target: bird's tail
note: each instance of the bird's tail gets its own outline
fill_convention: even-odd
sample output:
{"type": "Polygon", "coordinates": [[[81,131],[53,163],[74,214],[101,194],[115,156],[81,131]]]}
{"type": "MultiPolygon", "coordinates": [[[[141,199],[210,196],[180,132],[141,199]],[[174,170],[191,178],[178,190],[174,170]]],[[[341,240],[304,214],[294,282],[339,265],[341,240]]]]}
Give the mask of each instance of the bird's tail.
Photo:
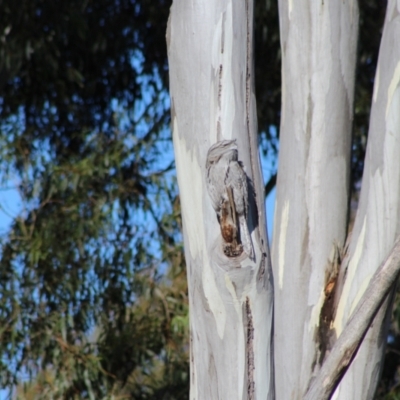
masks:
{"type": "Polygon", "coordinates": [[[244,250],[251,260],[255,261],[254,252],[254,250],[250,234],[248,228],[246,219],[244,215],[239,216],[240,232],[241,240],[244,250]]]}

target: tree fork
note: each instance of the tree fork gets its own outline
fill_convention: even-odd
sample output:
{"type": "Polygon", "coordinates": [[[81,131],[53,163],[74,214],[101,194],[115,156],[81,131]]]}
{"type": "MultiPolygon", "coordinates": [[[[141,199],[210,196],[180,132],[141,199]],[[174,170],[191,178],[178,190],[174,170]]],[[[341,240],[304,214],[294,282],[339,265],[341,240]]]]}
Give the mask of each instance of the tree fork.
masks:
{"type": "Polygon", "coordinates": [[[390,253],[386,259],[381,265],[374,275],[342,333],[339,337],[315,378],[312,382],[309,390],[304,398],[306,400],[322,400],[329,399],[338,384],[350,365],[367,331],[371,325],[375,316],[388,294],[395,284],[399,274],[400,268],[400,236],[396,241],[390,253]]]}

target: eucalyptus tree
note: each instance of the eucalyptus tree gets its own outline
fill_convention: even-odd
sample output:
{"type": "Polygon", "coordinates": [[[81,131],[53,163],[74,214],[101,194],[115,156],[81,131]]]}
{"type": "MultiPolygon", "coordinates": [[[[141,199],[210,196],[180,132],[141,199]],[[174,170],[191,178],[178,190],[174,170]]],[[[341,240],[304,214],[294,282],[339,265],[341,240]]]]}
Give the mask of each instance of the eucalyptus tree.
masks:
{"type": "Polygon", "coordinates": [[[395,44],[400,31],[398,2],[389,0],[376,75],[360,200],[355,223],[349,218],[351,194],[351,153],[359,11],[357,1],[329,3],[279,1],[282,65],[282,100],[276,206],[271,259],[266,238],[261,176],[257,149],[253,57],[253,1],[220,0],[215,2],[175,0],[171,9],[167,37],[170,77],[172,127],[183,220],[183,232],[188,273],[191,335],[191,398],[259,399],[264,398],[294,399],[310,398],[373,399],[383,364],[386,334],[394,291],[393,285],[400,266],[398,246],[400,195],[400,119],[400,47],[395,44]],[[246,250],[247,241],[239,221],[243,204],[237,193],[240,180],[231,177],[239,160],[247,175],[248,224],[255,253],[246,250]],[[274,275],[272,286],[271,263],[274,275]]]}
{"type": "MultiPolygon", "coordinates": [[[[0,302],[0,378],[2,387],[16,388],[19,398],[108,398],[121,395],[141,399],[160,397],[186,398],[188,382],[187,300],[184,263],[178,230],[181,224],[180,203],[174,184],[174,163],[166,156],[171,155],[169,105],[166,91],[168,66],[164,39],[170,0],[145,1],[127,0],[17,2],[4,0],[0,7],[0,166],[3,191],[12,185],[19,194],[21,208],[11,218],[10,227],[1,233],[0,302]]],[[[274,157],[279,144],[281,76],[277,3],[271,0],[256,0],[254,16],[255,67],[259,142],[262,154],[274,157]]],[[[374,78],[381,22],[385,7],[385,0],[367,0],[360,4],[360,33],[351,178],[358,183],[362,172],[369,105],[367,99],[374,78]]],[[[245,163],[247,174],[254,182],[253,167],[249,167],[249,157],[256,161],[256,148],[253,143],[250,157],[239,139],[239,160],[245,163]]],[[[250,202],[250,224],[254,229],[255,205],[262,210],[262,189],[256,187],[257,199],[250,202]]],[[[265,192],[269,193],[276,183],[276,166],[273,162],[270,177],[266,177],[265,192]]],[[[220,228],[210,199],[205,200],[211,221],[217,232],[220,228]]],[[[252,351],[242,365],[251,377],[252,351]]],[[[260,239],[252,231],[252,242],[257,252],[261,252],[260,239]]],[[[242,319],[246,320],[254,302],[250,297],[242,319]]],[[[252,324],[242,336],[251,338],[252,324]]],[[[232,288],[226,279],[230,299],[232,288]]],[[[256,334],[254,344],[260,345],[256,334]]]]}

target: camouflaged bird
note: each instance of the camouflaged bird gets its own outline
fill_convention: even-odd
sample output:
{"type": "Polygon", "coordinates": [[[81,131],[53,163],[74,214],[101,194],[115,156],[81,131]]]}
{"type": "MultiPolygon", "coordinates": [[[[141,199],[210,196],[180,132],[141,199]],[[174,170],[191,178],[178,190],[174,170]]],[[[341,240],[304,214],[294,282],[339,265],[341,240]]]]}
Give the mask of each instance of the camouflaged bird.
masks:
{"type": "Polygon", "coordinates": [[[206,169],[207,176],[206,181],[208,191],[221,228],[221,233],[224,240],[224,253],[229,256],[237,256],[241,254],[244,248],[245,253],[252,259],[254,259],[254,251],[247,223],[248,213],[248,190],[246,173],[243,168],[243,164],[238,160],[238,151],[236,140],[222,140],[211,146],[207,154],[206,169]]]}

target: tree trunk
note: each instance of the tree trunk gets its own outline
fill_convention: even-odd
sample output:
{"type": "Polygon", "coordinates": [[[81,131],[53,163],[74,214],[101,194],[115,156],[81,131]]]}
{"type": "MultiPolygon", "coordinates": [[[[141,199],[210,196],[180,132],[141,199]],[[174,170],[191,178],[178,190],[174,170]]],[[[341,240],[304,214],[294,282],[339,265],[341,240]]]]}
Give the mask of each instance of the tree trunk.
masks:
{"type": "MultiPolygon", "coordinates": [[[[344,261],[340,276],[340,291],[337,295],[337,309],[334,325],[337,336],[341,333],[345,324],[363,294],[373,275],[390,250],[400,232],[400,60],[400,47],[398,42],[400,37],[400,9],[398,1],[390,0],[388,4],[375,81],[367,149],[359,206],[349,247],[348,255],[344,261]]],[[[392,292],[376,317],[354,360],[333,397],[337,399],[373,399],[383,364],[382,360],[384,353],[388,323],[390,316],[392,292]]]]}
{"type": "Polygon", "coordinates": [[[282,107],[278,177],[272,253],[275,287],[275,357],[277,398],[282,400],[302,399],[309,386],[311,379],[318,371],[335,338],[330,329],[332,318],[332,289],[335,285],[342,251],[346,237],[349,194],[349,173],[355,67],[358,24],[358,10],[356,1],[342,2],[287,1],[279,0],[282,59],[282,107]]]}
{"type": "Polygon", "coordinates": [[[253,4],[252,0],[175,0],[172,7],[167,32],[173,137],[183,219],[183,231],[189,288],[191,338],[190,343],[191,389],[190,398],[195,399],[274,399],[274,390],[272,338],[273,290],[264,207],[263,184],[257,146],[257,130],[253,72],[252,36],[253,4]],[[236,139],[239,151],[239,160],[243,162],[248,177],[255,189],[249,191],[249,209],[248,224],[255,253],[254,261],[243,252],[238,258],[224,255],[220,227],[206,188],[206,159],[208,148],[219,140],[236,139]]]}
{"type": "MultiPolygon", "coordinates": [[[[400,231],[400,47],[396,45],[400,34],[400,10],[395,0],[389,0],[375,84],[368,146],[359,207],[352,235],[348,238],[349,175],[354,83],[358,21],[357,1],[331,3],[302,0],[298,2],[279,0],[282,53],[282,110],[273,251],[276,293],[275,324],[276,397],[282,400],[320,397],[322,392],[313,382],[328,385],[322,373],[315,379],[334,344],[343,342],[354,350],[363,335],[351,330],[356,326],[367,326],[360,313],[353,315],[347,335],[338,340],[360,300],[377,269],[387,255],[400,231]]],[[[233,0],[176,0],[171,10],[167,36],[170,69],[171,103],[174,144],[183,218],[183,229],[189,284],[191,338],[191,399],[273,399],[275,395],[272,335],[273,288],[265,221],[263,189],[257,145],[252,53],[252,2],[233,0]],[[227,256],[214,204],[206,190],[206,161],[208,148],[217,142],[235,138],[250,184],[248,225],[255,253],[254,259],[243,253],[235,257],[227,256]]],[[[348,370],[332,398],[338,399],[373,399],[381,368],[393,292],[383,304],[348,370]]],[[[334,370],[336,363],[347,366],[351,358],[341,346],[336,346],[323,371],[334,370]]],[[[379,304],[379,280],[374,286],[374,301],[364,295],[362,305],[379,304]]],[[[337,378],[332,378],[322,398],[328,398],[337,378]]],[[[390,268],[398,268],[397,249],[390,268]]],[[[367,314],[370,321],[376,308],[367,314]]],[[[387,280],[386,290],[393,281],[387,280]]]]}

